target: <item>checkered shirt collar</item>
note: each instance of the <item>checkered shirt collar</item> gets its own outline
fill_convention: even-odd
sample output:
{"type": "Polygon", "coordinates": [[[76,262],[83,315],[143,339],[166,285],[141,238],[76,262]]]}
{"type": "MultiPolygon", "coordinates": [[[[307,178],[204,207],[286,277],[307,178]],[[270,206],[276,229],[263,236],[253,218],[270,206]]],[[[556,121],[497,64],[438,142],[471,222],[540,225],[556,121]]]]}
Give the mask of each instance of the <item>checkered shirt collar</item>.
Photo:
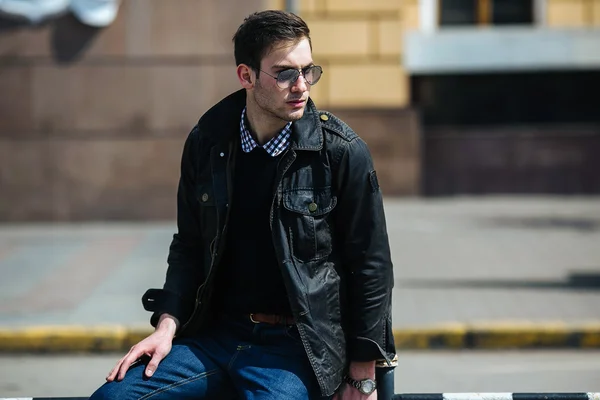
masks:
{"type": "Polygon", "coordinates": [[[246,125],[246,108],[243,108],[240,124],[241,140],[242,148],[245,153],[250,153],[255,147],[262,147],[267,153],[273,157],[277,156],[284,152],[288,148],[290,144],[291,128],[292,122],[289,122],[278,135],[274,137],[262,146],[259,145],[252,136],[246,125]]]}

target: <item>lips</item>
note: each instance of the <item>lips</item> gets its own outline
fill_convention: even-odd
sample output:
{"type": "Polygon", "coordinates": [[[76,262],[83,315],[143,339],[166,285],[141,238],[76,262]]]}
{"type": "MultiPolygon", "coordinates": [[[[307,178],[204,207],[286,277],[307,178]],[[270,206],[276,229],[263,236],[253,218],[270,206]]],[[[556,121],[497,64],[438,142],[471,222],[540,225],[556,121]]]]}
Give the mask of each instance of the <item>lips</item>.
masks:
{"type": "Polygon", "coordinates": [[[299,99],[295,100],[291,100],[286,102],[289,104],[295,106],[300,106],[304,104],[305,102],[305,100],[299,99]]]}

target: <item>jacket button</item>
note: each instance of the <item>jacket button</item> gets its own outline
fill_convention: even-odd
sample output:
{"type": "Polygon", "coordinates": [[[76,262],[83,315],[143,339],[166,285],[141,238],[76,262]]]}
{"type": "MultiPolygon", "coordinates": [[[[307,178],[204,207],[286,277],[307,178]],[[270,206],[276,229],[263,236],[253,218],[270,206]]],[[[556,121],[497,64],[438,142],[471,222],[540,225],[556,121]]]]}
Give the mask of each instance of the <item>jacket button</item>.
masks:
{"type": "Polygon", "coordinates": [[[325,114],[321,114],[320,117],[320,118],[322,121],[326,121],[330,118],[325,114]]]}
{"type": "Polygon", "coordinates": [[[310,212],[314,212],[317,211],[318,206],[317,205],[317,204],[313,202],[309,204],[308,208],[310,212]]]}
{"type": "Polygon", "coordinates": [[[205,202],[207,201],[209,197],[207,193],[204,193],[201,198],[202,201],[205,202]]]}

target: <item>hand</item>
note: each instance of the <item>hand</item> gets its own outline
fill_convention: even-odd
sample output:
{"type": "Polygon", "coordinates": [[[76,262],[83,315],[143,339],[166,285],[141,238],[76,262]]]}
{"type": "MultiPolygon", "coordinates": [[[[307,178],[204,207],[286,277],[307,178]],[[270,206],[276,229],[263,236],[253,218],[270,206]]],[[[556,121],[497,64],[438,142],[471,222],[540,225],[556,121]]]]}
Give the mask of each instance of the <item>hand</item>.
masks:
{"type": "Polygon", "coordinates": [[[172,346],[172,341],[178,325],[177,319],[167,314],[163,314],[160,318],[155,332],[132,347],[126,355],[118,361],[116,365],[110,372],[106,378],[107,383],[115,380],[120,381],[124,378],[128,369],[143,356],[147,356],[151,358],[146,368],[145,372],[146,376],[151,377],[156,370],[158,365],[171,350],[172,346]]]}

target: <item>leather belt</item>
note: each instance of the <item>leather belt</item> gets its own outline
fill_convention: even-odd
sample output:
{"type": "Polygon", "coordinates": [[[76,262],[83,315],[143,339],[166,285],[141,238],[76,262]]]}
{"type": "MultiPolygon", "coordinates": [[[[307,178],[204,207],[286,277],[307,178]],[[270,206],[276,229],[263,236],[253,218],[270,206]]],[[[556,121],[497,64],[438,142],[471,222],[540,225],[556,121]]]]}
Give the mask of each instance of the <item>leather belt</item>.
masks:
{"type": "Polygon", "coordinates": [[[258,313],[253,313],[249,315],[250,320],[254,323],[265,323],[275,325],[294,325],[295,321],[294,317],[289,316],[268,314],[258,313]]]}

